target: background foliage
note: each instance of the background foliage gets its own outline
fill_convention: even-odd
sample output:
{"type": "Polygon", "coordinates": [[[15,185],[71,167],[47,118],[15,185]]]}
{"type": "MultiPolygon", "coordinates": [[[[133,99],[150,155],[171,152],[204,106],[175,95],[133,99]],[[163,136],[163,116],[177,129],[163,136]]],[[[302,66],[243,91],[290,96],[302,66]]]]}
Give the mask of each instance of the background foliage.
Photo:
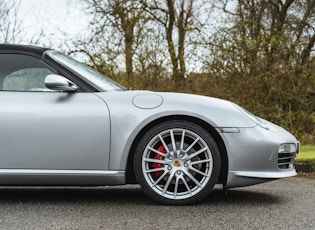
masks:
{"type": "MultiPolygon", "coordinates": [[[[172,91],[192,93],[218,97],[236,102],[255,114],[285,128],[297,136],[303,143],[315,143],[315,58],[314,54],[315,34],[315,0],[205,0],[81,0],[82,10],[90,19],[88,33],[71,39],[67,38],[60,47],[72,55],[80,55],[89,65],[127,87],[160,91],[172,91]]],[[[1,0],[0,5],[0,43],[16,42],[16,37],[23,37],[23,29],[19,27],[19,20],[16,13],[18,5],[6,0],[1,0]],[[5,20],[8,14],[15,23],[5,20]]],[[[39,41],[35,36],[34,41],[39,41]]]]}
{"type": "Polygon", "coordinates": [[[163,91],[176,91],[200,94],[228,99],[243,106],[257,115],[286,128],[304,142],[314,143],[315,117],[315,62],[314,55],[315,29],[315,0],[266,0],[262,1],[248,0],[229,1],[157,0],[138,1],[126,0],[84,0],[90,13],[95,13],[90,25],[92,42],[77,44],[89,52],[89,63],[95,68],[127,86],[137,89],[147,89],[163,91]],[[112,32],[116,36],[107,36],[112,32]]]}

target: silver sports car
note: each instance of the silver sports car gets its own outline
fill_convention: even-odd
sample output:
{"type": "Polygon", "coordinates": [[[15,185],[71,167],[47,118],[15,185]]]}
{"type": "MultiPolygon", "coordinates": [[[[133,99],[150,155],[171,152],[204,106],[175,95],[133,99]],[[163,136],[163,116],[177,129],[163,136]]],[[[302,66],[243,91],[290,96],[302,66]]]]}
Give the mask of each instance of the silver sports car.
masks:
{"type": "Polygon", "coordinates": [[[208,195],[216,184],[223,184],[224,189],[255,184],[296,175],[294,161],[299,149],[299,143],[294,136],[276,125],[255,116],[238,105],[224,100],[202,96],[174,93],[128,90],[77,61],[57,51],[38,47],[11,45],[0,45],[0,185],[36,186],[40,185],[65,186],[95,186],[139,183],[146,194],[159,203],[178,205],[192,204],[199,201],[208,195]]]}

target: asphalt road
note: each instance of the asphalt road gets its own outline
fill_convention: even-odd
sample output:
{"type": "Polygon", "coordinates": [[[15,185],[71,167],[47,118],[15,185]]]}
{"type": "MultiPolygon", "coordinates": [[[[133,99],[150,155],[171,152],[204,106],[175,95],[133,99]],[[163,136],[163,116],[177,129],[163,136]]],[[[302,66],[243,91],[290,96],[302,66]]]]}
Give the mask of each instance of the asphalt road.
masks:
{"type": "Polygon", "coordinates": [[[301,229],[306,230],[315,228],[315,179],[296,178],[284,179],[249,187],[231,189],[226,197],[222,194],[220,187],[216,187],[209,197],[198,205],[179,207],[157,205],[145,196],[138,186],[105,187],[95,188],[14,188],[5,187],[0,189],[0,229],[114,229],[197,229],[262,229],[266,230],[273,229],[301,229]]]}

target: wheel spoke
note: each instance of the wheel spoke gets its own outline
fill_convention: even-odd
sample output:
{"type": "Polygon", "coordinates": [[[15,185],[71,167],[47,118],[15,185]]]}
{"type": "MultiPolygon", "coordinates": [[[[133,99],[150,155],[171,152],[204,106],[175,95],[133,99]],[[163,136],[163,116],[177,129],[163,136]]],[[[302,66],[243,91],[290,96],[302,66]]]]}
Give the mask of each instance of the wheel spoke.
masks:
{"type": "Polygon", "coordinates": [[[147,148],[155,153],[164,157],[165,157],[165,154],[149,146],[147,148]]]}
{"type": "Polygon", "coordinates": [[[191,165],[200,164],[210,162],[213,160],[211,159],[206,159],[202,160],[190,162],[191,165]]]}
{"type": "Polygon", "coordinates": [[[165,160],[161,160],[149,158],[143,158],[144,161],[148,162],[161,164],[165,164],[170,163],[165,160]]]}
{"type": "Polygon", "coordinates": [[[157,168],[145,170],[144,173],[149,173],[162,171],[166,170],[162,167],[161,168],[157,168]]]}
{"type": "Polygon", "coordinates": [[[176,144],[173,130],[170,130],[170,133],[172,145],[173,151],[176,151],[176,144]]]}
{"type": "Polygon", "coordinates": [[[162,136],[160,135],[162,134],[159,134],[159,138],[163,145],[167,153],[169,152],[168,146],[166,144],[162,136]]]}
{"type": "Polygon", "coordinates": [[[182,135],[180,146],[180,150],[183,151],[184,151],[184,144],[185,134],[185,130],[183,130],[182,135]]]}
{"type": "Polygon", "coordinates": [[[151,187],[155,187],[155,186],[170,172],[166,171],[155,181],[155,183],[151,185],[151,187]]]}
{"type": "Polygon", "coordinates": [[[187,153],[188,153],[191,148],[199,141],[200,137],[197,137],[193,143],[184,151],[187,153]]]}
{"type": "Polygon", "coordinates": [[[195,157],[200,154],[209,149],[208,147],[205,147],[192,154],[188,156],[187,160],[191,159],[195,157]]]}
{"type": "Polygon", "coordinates": [[[200,182],[196,179],[194,177],[190,172],[186,171],[185,173],[198,187],[202,187],[202,183],[201,185],[200,182]]]}
{"type": "Polygon", "coordinates": [[[193,167],[190,167],[189,169],[197,173],[206,177],[210,176],[209,175],[193,167]]]}
{"type": "Polygon", "coordinates": [[[169,176],[169,177],[164,187],[162,194],[164,195],[166,192],[174,176],[175,172],[174,170],[169,176]]]}
{"type": "Polygon", "coordinates": [[[192,194],[191,190],[186,180],[184,179],[182,179],[183,182],[186,188],[190,195],[192,194]]]}
{"type": "Polygon", "coordinates": [[[179,182],[180,178],[178,175],[176,178],[174,192],[174,197],[176,200],[177,195],[179,182]]]}

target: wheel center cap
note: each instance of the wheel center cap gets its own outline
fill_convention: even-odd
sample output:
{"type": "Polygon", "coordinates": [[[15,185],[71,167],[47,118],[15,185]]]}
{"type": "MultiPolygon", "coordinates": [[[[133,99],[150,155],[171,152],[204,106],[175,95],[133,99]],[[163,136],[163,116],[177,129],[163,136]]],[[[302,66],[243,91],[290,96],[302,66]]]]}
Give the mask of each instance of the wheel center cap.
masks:
{"type": "Polygon", "coordinates": [[[181,166],[181,162],[177,160],[174,161],[174,166],[176,167],[180,167],[181,166]]]}

